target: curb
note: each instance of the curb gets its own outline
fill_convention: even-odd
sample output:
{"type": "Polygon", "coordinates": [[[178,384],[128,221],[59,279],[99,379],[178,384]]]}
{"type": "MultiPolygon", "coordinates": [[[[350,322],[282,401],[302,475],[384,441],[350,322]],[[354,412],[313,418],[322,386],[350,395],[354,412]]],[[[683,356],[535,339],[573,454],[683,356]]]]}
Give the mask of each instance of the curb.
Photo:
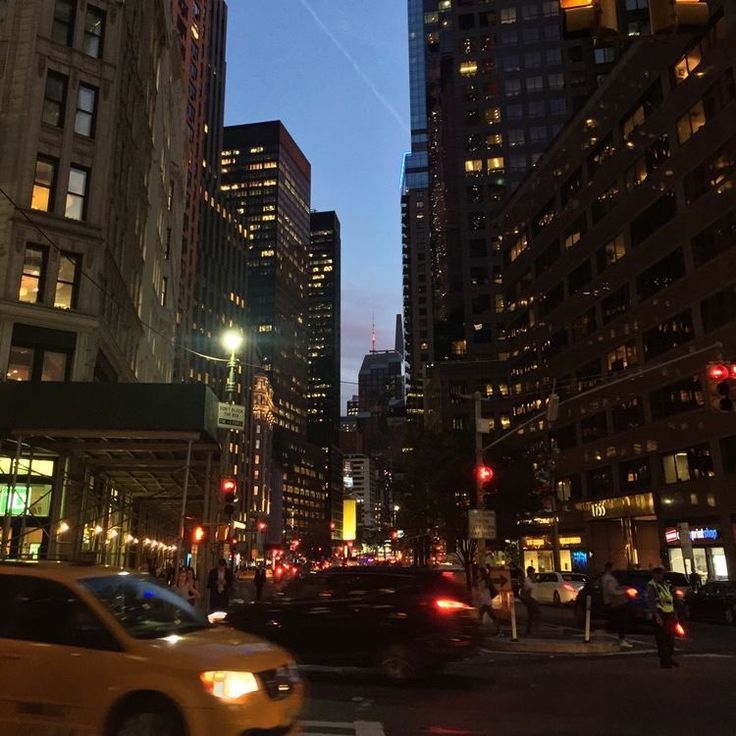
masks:
{"type": "Polygon", "coordinates": [[[588,643],[581,641],[566,641],[528,638],[515,641],[508,639],[497,639],[484,640],[482,647],[488,651],[551,654],[561,654],[592,655],[612,653],[622,651],[617,641],[592,641],[588,643]]]}

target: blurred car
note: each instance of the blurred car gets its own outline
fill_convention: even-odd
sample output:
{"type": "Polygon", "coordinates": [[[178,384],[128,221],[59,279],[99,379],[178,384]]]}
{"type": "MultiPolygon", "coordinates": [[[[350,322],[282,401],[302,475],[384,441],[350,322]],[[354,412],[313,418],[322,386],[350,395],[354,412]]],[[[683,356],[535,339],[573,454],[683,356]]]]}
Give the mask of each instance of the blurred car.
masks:
{"type": "Polygon", "coordinates": [[[688,600],[691,618],[695,620],[712,621],[733,625],[736,621],[736,581],[713,581],[705,584],[700,590],[688,594],[688,600]]]}
{"type": "Polygon", "coordinates": [[[470,605],[465,588],[454,581],[454,573],[408,568],[360,567],[322,571],[292,582],[271,601],[231,606],[226,620],[231,626],[267,637],[292,650],[307,662],[379,666],[389,679],[409,680],[427,671],[440,668],[444,663],[469,656],[475,652],[480,636],[477,610],[470,605]]]}
{"type": "MultiPolygon", "coordinates": [[[[613,573],[629,599],[631,615],[634,623],[651,623],[652,618],[649,608],[647,589],[648,584],[652,577],[652,571],[633,569],[631,570],[614,570],[613,573]]],[[[579,592],[576,601],[576,609],[577,619],[581,624],[584,620],[585,615],[586,597],[591,596],[591,619],[608,620],[609,612],[603,603],[600,576],[589,580],[579,592]]],[[[690,588],[686,576],[680,573],[664,572],[665,581],[671,586],[676,610],[681,619],[688,620],[688,605],[687,598],[690,588]]]]}
{"type": "Polygon", "coordinates": [[[126,736],[133,734],[156,734],[162,736],[239,736],[245,732],[294,734],[303,704],[303,687],[291,656],[277,646],[227,627],[214,627],[182,598],[151,577],[103,568],[47,563],[0,563],[0,733],[4,735],[68,733],[126,736]]]}
{"type": "Polygon", "coordinates": [[[585,585],[588,576],[579,573],[567,572],[544,572],[537,574],[536,598],[539,603],[552,603],[557,605],[575,603],[578,593],[585,585]]]}

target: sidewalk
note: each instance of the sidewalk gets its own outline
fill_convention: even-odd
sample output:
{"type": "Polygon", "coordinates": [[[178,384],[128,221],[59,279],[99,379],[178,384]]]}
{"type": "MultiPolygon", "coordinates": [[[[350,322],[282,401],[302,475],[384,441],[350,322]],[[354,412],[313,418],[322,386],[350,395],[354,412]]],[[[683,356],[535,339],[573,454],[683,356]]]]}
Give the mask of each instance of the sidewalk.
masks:
{"type": "Polygon", "coordinates": [[[502,618],[504,612],[496,610],[502,630],[502,635],[495,635],[495,625],[486,618],[483,625],[488,633],[483,642],[483,648],[490,651],[551,654],[597,655],[623,651],[616,636],[601,629],[591,629],[590,641],[586,643],[584,639],[584,633],[581,628],[562,624],[541,622],[532,635],[526,635],[526,616],[524,607],[516,605],[517,621],[517,641],[512,640],[510,619],[502,618]]]}

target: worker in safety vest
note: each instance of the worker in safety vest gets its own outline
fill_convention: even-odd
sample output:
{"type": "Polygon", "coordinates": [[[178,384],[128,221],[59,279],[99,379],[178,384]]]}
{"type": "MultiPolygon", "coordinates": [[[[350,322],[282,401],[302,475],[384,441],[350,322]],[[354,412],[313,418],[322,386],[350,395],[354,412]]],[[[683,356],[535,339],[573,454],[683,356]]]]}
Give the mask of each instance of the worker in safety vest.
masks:
{"type": "Polygon", "coordinates": [[[679,663],[673,660],[674,649],[675,627],[677,620],[672,592],[664,577],[664,570],[662,566],[657,566],[652,569],[653,577],[649,582],[647,589],[649,607],[652,614],[655,626],[655,635],[661,668],[668,668],[679,667],[679,663]]]}

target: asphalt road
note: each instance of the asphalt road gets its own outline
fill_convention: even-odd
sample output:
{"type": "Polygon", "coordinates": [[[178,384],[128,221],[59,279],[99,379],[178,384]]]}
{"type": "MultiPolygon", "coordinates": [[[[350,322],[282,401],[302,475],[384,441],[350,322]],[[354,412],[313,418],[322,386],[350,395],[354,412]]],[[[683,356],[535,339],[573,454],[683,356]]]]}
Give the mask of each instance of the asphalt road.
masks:
{"type": "Polygon", "coordinates": [[[304,730],[305,736],[324,734],[335,736],[670,736],[685,734],[699,736],[736,736],[736,628],[691,623],[687,640],[678,642],[681,669],[660,670],[651,635],[634,635],[637,647],[634,651],[594,657],[548,656],[483,652],[474,660],[452,666],[446,673],[411,687],[395,687],[383,682],[377,674],[359,670],[323,668],[306,672],[311,693],[304,730]]]}

